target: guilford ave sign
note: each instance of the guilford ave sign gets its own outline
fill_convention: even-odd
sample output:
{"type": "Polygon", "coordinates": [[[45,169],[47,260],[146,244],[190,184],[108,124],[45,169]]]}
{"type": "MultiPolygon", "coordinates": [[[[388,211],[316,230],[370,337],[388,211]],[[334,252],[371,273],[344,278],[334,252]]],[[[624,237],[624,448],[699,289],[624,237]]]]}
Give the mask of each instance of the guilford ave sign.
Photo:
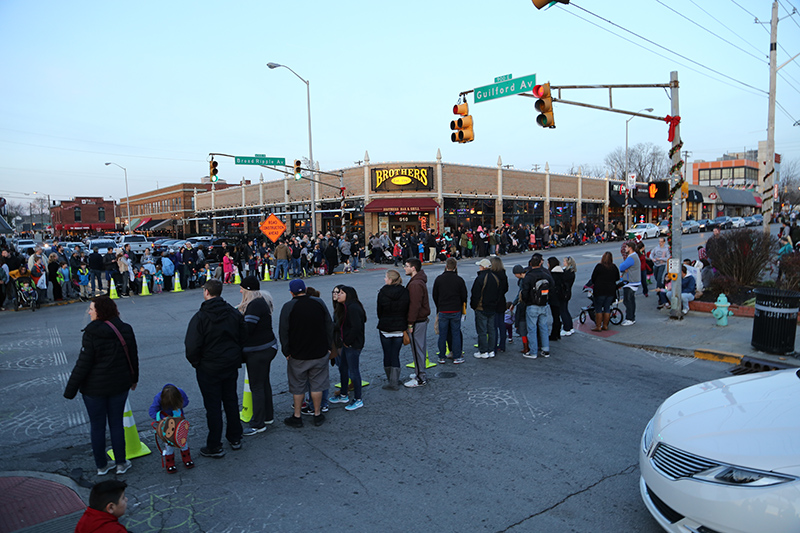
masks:
{"type": "Polygon", "coordinates": [[[474,99],[475,103],[517,94],[532,90],[536,82],[536,74],[520,77],[522,78],[513,79],[508,75],[496,78],[496,83],[474,89],[474,99]]]}

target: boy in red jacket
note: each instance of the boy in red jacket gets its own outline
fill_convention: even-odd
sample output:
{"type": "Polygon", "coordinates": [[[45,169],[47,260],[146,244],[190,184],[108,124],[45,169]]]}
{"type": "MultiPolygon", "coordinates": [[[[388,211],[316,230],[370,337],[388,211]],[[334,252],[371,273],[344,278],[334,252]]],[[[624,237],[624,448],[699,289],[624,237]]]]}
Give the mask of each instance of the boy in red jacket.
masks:
{"type": "Polygon", "coordinates": [[[96,484],[90,492],[89,505],[76,526],[75,533],[114,533],[127,532],[126,528],[119,523],[118,519],[126,512],[128,499],[125,495],[126,483],[118,480],[108,480],[96,484]]]}

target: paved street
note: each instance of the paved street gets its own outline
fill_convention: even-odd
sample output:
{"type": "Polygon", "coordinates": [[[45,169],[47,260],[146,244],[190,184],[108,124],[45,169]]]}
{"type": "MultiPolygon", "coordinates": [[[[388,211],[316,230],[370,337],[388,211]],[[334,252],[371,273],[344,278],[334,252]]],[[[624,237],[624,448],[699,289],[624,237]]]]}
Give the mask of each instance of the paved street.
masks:
{"type": "MultiPolygon", "coordinates": [[[[131,501],[124,522],[132,531],[304,531],[342,527],[355,530],[532,531],[659,531],[638,497],[637,445],[645,424],[661,401],[681,387],[725,375],[729,365],[630,349],[581,333],[552,344],[552,358],[528,360],[519,356],[519,340],[494,359],[480,360],[470,357],[475,336],[471,312],[465,325],[466,365],[435,367],[429,387],[395,392],[381,390],[383,370],[373,301],[383,279],[382,269],[308,280],[328,298],[334,284],[345,283],[355,286],[368,312],[367,343],[361,358],[362,374],[371,384],[364,392],[365,408],[351,413],[333,405],[325,426],[289,429],[280,422],[290,411],[284,360],[278,356],[272,369],[277,421],[265,433],[245,439],[244,448],[221,459],[206,459],[197,454],[205,439],[205,415],[193,372],[183,355],[185,327],[202,300],[199,290],[118,301],[123,320],[132,324],[139,340],[141,379],[130,399],[141,438],[156,453],[133,460],[134,466],[125,476],[131,501]],[[183,387],[192,402],[185,413],[193,426],[190,435],[197,468],[168,476],[161,468],[146,411],[153,397],[167,381],[183,387]]],[[[5,444],[0,469],[57,473],[82,482],[96,482],[89,444],[88,423],[82,401],[66,401],[61,394],[80,347],[81,329],[88,321],[85,303],[3,314],[0,324],[0,389],[4,398],[0,434],[5,444]]],[[[605,246],[563,249],[579,261],[576,292],[605,246]]],[[[262,284],[272,292],[278,309],[289,298],[287,282],[262,284]]],[[[477,269],[471,261],[461,261],[460,270],[470,286],[477,269]]],[[[530,254],[505,256],[506,267],[526,262],[530,254]]],[[[237,287],[225,286],[223,298],[238,304],[237,287]]],[[[435,334],[429,328],[429,353],[435,359],[435,334]]],[[[431,286],[442,265],[427,267],[431,286]]],[[[404,348],[403,362],[410,362],[410,352],[404,348]]],[[[580,304],[577,295],[572,308],[574,316],[580,304]]]]}

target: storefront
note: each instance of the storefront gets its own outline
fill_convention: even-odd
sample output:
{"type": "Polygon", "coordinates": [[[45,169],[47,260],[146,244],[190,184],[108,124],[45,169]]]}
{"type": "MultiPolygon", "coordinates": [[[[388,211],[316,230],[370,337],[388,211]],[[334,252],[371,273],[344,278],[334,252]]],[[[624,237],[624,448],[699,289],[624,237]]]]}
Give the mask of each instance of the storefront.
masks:
{"type": "Polygon", "coordinates": [[[378,217],[378,232],[386,231],[393,238],[399,236],[404,232],[417,232],[429,229],[433,223],[434,228],[437,211],[440,206],[436,201],[428,197],[415,197],[411,198],[382,198],[373,200],[364,207],[364,213],[376,213],[378,217]]]}

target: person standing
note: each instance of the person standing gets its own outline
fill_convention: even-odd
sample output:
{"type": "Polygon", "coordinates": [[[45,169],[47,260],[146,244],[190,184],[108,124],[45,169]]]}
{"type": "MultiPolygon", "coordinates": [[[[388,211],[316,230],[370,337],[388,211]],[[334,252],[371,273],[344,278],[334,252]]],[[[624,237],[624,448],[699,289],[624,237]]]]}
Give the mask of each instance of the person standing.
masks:
{"type": "Polygon", "coordinates": [[[207,280],[203,288],[204,301],[199,310],[190,320],[185,337],[186,358],[196,371],[196,376],[206,411],[208,430],[207,443],[200,451],[202,456],[219,458],[226,455],[221,442],[223,425],[222,412],[224,408],[227,424],[225,436],[233,450],[241,449],[242,427],[239,416],[237,389],[238,371],[243,361],[242,348],[247,337],[244,319],[241,314],[221,298],[223,285],[218,279],[207,280]]]}
{"type": "Polygon", "coordinates": [[[422,269],[421,263],[417,258],[411,257],[406,260],[404,266],[406,275],[412,277],[407,286],[409,293],[409,307],[407,320],[409,333],[411,337],[411,343],[413,358],[415,366],[415,376],[403,384],[409,388],[427,385],[426,367],[427,349],[427,324],[429,320],[430,311],[427,284],[427,275],[422,269]]]}
{"type": "Polygon", "coordinates": [[[278,242],[274,255],[276,260],[275,279],[278,280],[289,279],[289,261],[291,254],[289,248],[285,243],[282,237],[278,242]]]}
{"type": "Polygon", "coordinates": [[[560,309],[562,330],[560,331],[561,336],[569,336],[574,333],[573,324],[573,319],[568,307],[572,294],[572,287],[575,281],[577,265],[575,261],[570,255],[564,258],[562,267],[563,273],[561,300],[562,305],[560,309]]]}
{"type": "Polygon", "coordinates": [[[402,284],[402,280],[398,271],[389,268],[384,277],[385,284],[378,293],[377,304],[378,327],[383,353],[384,368],[388,382],[382,389],[395,391],[399,389],[399,382],[401,371],[399,354],[403,344],[403,333],[407,327],[407,320],[409,308],[409,292],[402,284]]]}
{"type": "Polygon", "coordinates": [[[366,314],[355,289],[349,286],[340,286],[337,299],[343,310],[338,318],[334,333],[336,345],[339,349],[339,366],[341,386],[339,395],[329,398],[330,403],[347,403],[344,409],[351,411],[363,407],[362,390],[362,384],[359,360],[361,351],[364,346],[365,338],[364,325],[366,321],[366,314]],[[351,381],[353,385],[353,402],[349,404],[349,388],[351,381]]]}
{"type": "Polygon", "coordinates": [[[620,264],[619,269],[622,279],[626,282],[623,288],[623,300],[626,310],[626,319],[620,324],[623,326],[630,326],[635,324],[636,302],[635,298],[636,292],[641,283],[641,265],[635,241],[627,241],[625,245],[628,254],[624,261],[620,264]]]}
{"type": "Polygon", "coordinates": [[[243,430],[243,435],[249,436],[266,431],[266,426],[273,423],[274,413],[270,373],[271,364],[277,353],[277,340],[272,327],[273,300],[270,292],[260,291],[260,283],[256,275],[252,274],[243,279],[240,286],[243,301],[236,307],[243,315],[247,334],[244,341],[243,354],[248,374],[250,388],[252,393],[253,413],[249,427],[243,430]]]}
{"type": "Polygon", "coordinates": [[[517,281],[518,290],[512,304],[514,315],[514,323],[517,329],[517,332],[521,338],[523,345],[521,353],[524,354],[529,352],[529,344],[527,328],[526,310],[526,306],[521,297],[521,284],[527,272],[525,268],[521,265],[515,265],[512,271],[517,281]]]}
{"type": "Polygon", "coordinates": [[[105,269],[103,256],[99,252],[99,248],[95,246],[88,258],[88,264],[90,272],[91,287],[92,295],[102,293],[103,289],[102,277],[105,269]]]}
{"type": "Polygon", "coordinates": [[[437,310],[437,314],[439,333],[438,341],[439,357],[439,364],[446,363],[446,352],[448,341],[450,345],[454,364],[460,364],[464,362],[463,353],[463,339],[461,329],[461,319],[467,300],[467,290],[465,282],[457,273],[457,261],[451,257],[445,260],[445,271],[435,279],[432,291],[433,300],[437,310]]]}
{"type": "Polygon", "coordinates": [[[124,474],[132,465],[126,458],[126,451],[123,418],[123,414],[129,390],[135,390],[139,379],[138,350],[133,328],[120,320],[116,303],[107,296],[100,296],[93,299],[87,310],[91,321],[84,329],[81,350],[64,392],[64,398],[73,399],[80,390],[89,416],[91,431],[91,444],[98,475],[105,475],[116,465],[116,474],[124,474]],[[105,447],[106,441],[105,432],[107,422],[116,464],[108,463],[105,447]]]}
{"type": "Polygon", "coordinates": [[[591,278],[595,316],[595,326],[592,331],[608,330],[608,326],[610,321],[611,305],[616,297],[617,291],[617,283],[621,277],[617,267],[614,263],[612,253],[607,251],[603,255],[600,262],[595,267],[592,273],[591,278]]]}
{"type": "Polygon", "coordinates": [[[659,237],[659,245],[651,250],[650,257],[653,262],[653,269],[657,287],[657,293],[659,289],[663,289],[665,286],[664,280],[665,276],[665,272],[668,260],[671,254],[669,248],[666,244],[666,239],[663,237],[659,237]]]}
{"type": "Polygon", "coordinates": [[[527,358],[536,359],[539,354],[546,358],[550,356],[549,343],[550,309],[548,303],[550,290],[554,285],[554,281],[548,270],[543,265],[543,256],[539,253],[534,253],[529,263],[530,268],[523,279],[521,285],[520,297],[526,306],[526,317],[530,350],[522,355],[527,358]],[[541,351],[537,350],[541,343],[541,351]]]}
{"type": "Polygon", "coordinates": [[[494,327],[496,330],[496,346],[489,346],[494,351],[505,352],[506,348],[505,322],[506,300],[506,295],[509,288],[508,279],[502,259],[495,255],[489,258],[491,265],[491,271],[498,278],[499,282],[497,303],[495,308],[494,327]]]}
{"type": "Polygon", "coordinates": [[[497,343],[495,321],[496,308],[500,292],[500,281],[497,275],[491,271],[491,261],[485,258],[475,263],[480,269],[471,289],[470,306],[475,311],[475,325],[478,338],[478,351],[473,355],[477,358],[490,358],[495,356],[494,349],[497,343]]]}
{"type": "Polygon", "coordinates": [[[557,341],[561,339],[561,334],[562,326],[561,321],[562,293],[564,289],[564,285],[563,270],[557,258],[552,256],[548,258],[548,268],[554,281],[554,285],[550,289],[548,302],[553,319],[549,339],[551,341],[557,341]]]}
{"type": "Polygon", "coordinates": [[[298,428],[303,427],[301,412],[306,386],[310,389],[314,412],[314,426],[321,426],[325,420],[325,415],[321,413],[322,392],[329,389],[328,357],[333,341],[333,323],[327,307],[320,298],[307,295],[305,283],[300,279],[293,279],[288,286],[293,298],[282,307],[279,324],[279,335],[282,352],[287,360],[287,370],[289,390],[293,397],[293,414],[283,420],[287,426],[298,428]]]}

